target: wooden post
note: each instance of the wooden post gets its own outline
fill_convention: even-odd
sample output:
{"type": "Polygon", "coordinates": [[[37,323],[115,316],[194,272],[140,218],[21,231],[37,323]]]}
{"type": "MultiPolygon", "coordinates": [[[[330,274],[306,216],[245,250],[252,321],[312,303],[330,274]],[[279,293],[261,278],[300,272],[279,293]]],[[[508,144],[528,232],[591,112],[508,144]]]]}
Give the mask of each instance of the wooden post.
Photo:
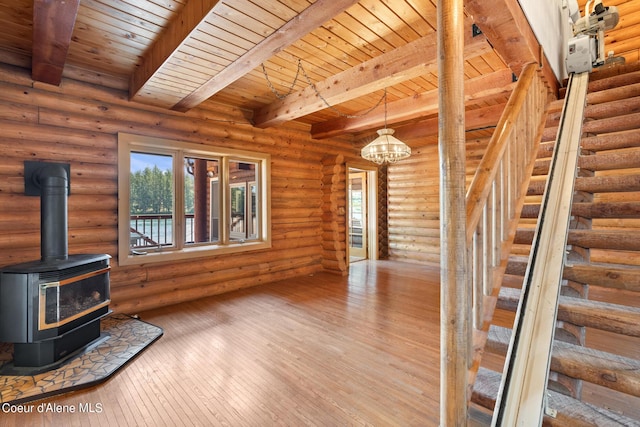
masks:
{"type": "Polygon", "coordinates": [[[440,425],[444,427],[467,425],[467,379],[471,337],[470,292],[467,281],[465,191],[465,133],[463,33],[463,0],[439,0],[437,6],[439,113],[440,196],[441,284],[441,328],[440,425]]]}

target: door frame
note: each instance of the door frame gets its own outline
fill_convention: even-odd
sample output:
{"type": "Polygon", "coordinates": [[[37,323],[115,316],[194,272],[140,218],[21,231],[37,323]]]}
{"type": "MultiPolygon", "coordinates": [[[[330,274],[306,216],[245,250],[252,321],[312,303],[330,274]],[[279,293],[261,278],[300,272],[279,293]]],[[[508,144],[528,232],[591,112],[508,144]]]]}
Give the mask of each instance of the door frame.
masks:
{"type": "Polygon", "coordinates": [[[346,190],[345,195],[346,199],[345,222],[347,228],[346,233],[346,249],[347,265],[350,264],[349,244],[348,240],[349,208],[349,193],[348,189],[349,181],[349,177],[352,170],[357,173],[366,172],[366,197],[367,237],[367,260],[378,260],[378,248],[379,244],[378,237],[378,219],[377,215],[378,195],[378,168],[367,162],[347,162],[346,167],[346,190]]]}
{"type": "Polygon", "coordinates": [[[369,214],[368,209],[368,194],[369,190],[367,186],[368,180],[367,172],[362,170],[350,169],[348,179],[348,201],[347,234],[347,246],[349,249],[349,261],[368,259],[368,218],[369,214]],[[355,211],[357,198],[355,197],[359,192],[359,203],[360,211],[357,215],[355,211]],[[359,246],[353,241],[358,235],[361,240],[359,246]],[[358,224],[354,223],[357,218],[361,222],[358,224]],[[356,230],[359,225],[360,232],[356,234],[356,230]],[[355,188],[357,183],[360,187],[358,191],[355,188]]]}

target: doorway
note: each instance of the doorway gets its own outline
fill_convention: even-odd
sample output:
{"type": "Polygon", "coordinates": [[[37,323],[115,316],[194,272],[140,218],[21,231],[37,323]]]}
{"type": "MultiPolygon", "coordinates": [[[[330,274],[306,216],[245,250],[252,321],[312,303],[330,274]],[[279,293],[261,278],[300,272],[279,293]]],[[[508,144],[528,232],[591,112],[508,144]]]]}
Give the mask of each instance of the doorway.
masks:
{"type": "Polygon", "coordinates": [[[367,197],[366,172],[352,170],[349,174],[349,188],[348,197],[349,201],[348,232],[348,241],[350,262],[353,262],[367,259],[367,230],[368,226],[367,219],[367,197]]]}
{"type": "Polygon", "coordinates": [[[347,202],[348,206],[347,219],[347,242],[349,263],[370,259],[376,259],[377,245],[376,187],[377,179],[376,171],[350,167],[348,167],[348,183],[347,202]]]}

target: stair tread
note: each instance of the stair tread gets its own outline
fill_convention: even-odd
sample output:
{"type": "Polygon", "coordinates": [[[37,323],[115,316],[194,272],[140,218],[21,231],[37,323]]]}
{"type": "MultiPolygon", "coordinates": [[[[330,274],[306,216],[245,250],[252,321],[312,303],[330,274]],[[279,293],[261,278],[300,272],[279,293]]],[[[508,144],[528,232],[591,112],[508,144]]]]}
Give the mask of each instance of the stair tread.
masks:
{"type": "Polygon", "coordinates": [[[590,248],[609,249],[625,250],[634,251],[640,250],[640,230],[604,230],[582,229],[570,229],[568,235],[568,239],[567,243],[571,245],[577,245],[590,248]]]}
{"type": "MultiPolygon", "coordinates": [[[[640,218],[640,202],[588,202],[572,203],[572,215],[577,216],[581,216],[589,218],[640,218]]],[[[537,215],[538,211],[536,211],[536,219],[537,215]]],[[[535,205],[539,208],[539,205],[535,205]]]]}
{"type": "MultiPolygon", "coordinates": [[[[608,269],[613,269],[618,270],[625,271],[630,274],[640,274],[640,266],[624,264],[609,263],[591,262],[579,262],[573,261],[566,264],[565,267],[569,267],[588,266],[595,268],[608,269]]],[[[623,231],[628,234],[628,231],[623,231]]]]}
{"type": "Polygon", "coordinates": [[[640,361],[611,353],[559,341],[555,341],[553,348],[553,355],[551,363],[551,370],[562,373],[572,378],[576,378],[624,393],[640,397],[640,361]]]}
{"type": "MultiPolygon", "coordinates": [[[[553,347],[551,365],[551,370],[561,373],[570,377],[579,379],[624,393],[640,397],[640,361],[615,354],[591,348],[555,340],[553,347]]],[[[506,355],[512,333],[512,329],[491,325],[488,332],[487,349],[499,355],[506,355]]]]}
{"type": "Polygon", "coordinates": [[[527,263],[529,257],[524,255],[510,255],[509,257],[509,261],[518,262],[523,263],[521,262],[527,263]]]}
{"type": "Polygon", "coordinates": [[[557,411],[557,415],[555,419],[550,417],[545,417],[548,426],[560,426],[575,425],[574,422],[581,422],[587,425],[595,425],[601,427],[626,426],[624,427],[640,426],[640,421],[625,416],[570,397],[554,391],[548,390],[548,403],[549,407],[557,411]]]}
{"type": "MultiPolygon", "coordinates": [[[[613,312],[624,313],[635,316],[639,316],[640,320],[640,308],[636,307],[591,300],[580,298],[575,298],[567,296],[560,296],[560,301],[559,305],[567,307],[578,307],[598,309],[604,309],[613,312]]],[[[501,287],[499,294],[499,300],[519,300],[521,295],[521,289],[508,287],[501,287]]]]}
{"type": "Polygon", "coordinates": [[[607,263],[584,263],[574,262],[565,265],[562,278],[582,283],[589,283],[590,285],[597,286],[635,291],[640,291],[640,267],[631,265],[607,263]]]}
{"type": "Polygon", "coordinates": [[[496,305],[497,308],[509,311],[514,312],[516,311],[520,300],[522,289],[518,288],[501,287],[496,305]]]}
{"type": "Polygon", "coordinates": [[[625,75],[634,77],[634,73],[640,70],[640,62],[630,62],[632,63],[623,64],[613,68],[596,68],[590,75],[590,87],[594,90],[599,90],[603,85],[607,87],[611,84],[608,82],[616,82],[619,76],[625,75]]]}
{"type": "Polygon", "coordinates": [[[564,296],[560,296],[557,319],[562,321],[566,321],[578,325],[590,327],[625,335],[640,337],[640,308],[623,305],[564,296]]]}
{"type": "Polygon", "coordinates": [[[637,96],[640,91],[640,84],[638,84],[638,76],[640,76],[640,72],[637,71],[623,76],[617,76],[611,79],[607,82],[601,80],[599,83],[592,82],[587,98],[587,105],[595,105],[611,101],[617,99],[621,100],[637,96]]]}
{"type": "Polygon", "coordinates": [[[511,337],[512,333],[512,329],[495,325],[490,325],[488,333],[487,342],[487,349],[497,354],[506,355],[511,337]]]}
{"type": "MultiPolygon", "coordinates": [[[[566,321],[575,324],[626,335],[640,337],[640,308],[623,305],[564,296],[560,296],[558,311],[558,320],[566,321]]],[[[511,311],[516,311],[521,295],[521,290],[516,288],[501,287],[496,307],[511,311]]]]}
{"type": "Polygon", "coordinates": [[[514,300],[514,299],[518,301],[519,301],[521,294],[521,289],[517,288],[502,287],[499,292],[499,300],[503,299],[514,300]]]}
{"type": "MultiPolygon", "coordinates": [[[[555,426],[568,425],[626,426],[640,426],[639,421],[575,399],[551,390],[547,390],[547,405],[558,412],[555,419],[545,415],[545,425],[555,426]]],[[[494,408],[501,380],[501,374],[497,372],[481,367],[478,372],[471,399],[475,403],[492,410],[494,408]]]]}
{"type": "MultiPolygon", "coordinates": [[[[640,152],[637,150],[631,150],[625,153],[613,152],[601,152],[597,154],[580,154],[578,164],[581,169],[586,169],[592,171],[617,171],[628,172],[625,170],[637,168],[640,163],[640,152]]],[[[614,175],[607,176],[583,177],[578,177],[576,185],[583,186],[587,186],[592,182],[602,180],[616,180],[624,182],[623,177],[614,175]]],[[[629,185],[637,184],[637,175],[635,180],[628,181],[629,185]]]]}
{"type": "Polygon", "coordinates": [[[640,146],[640,134],[636,129],[627,131],[617,132],[612,134],[594,135],[590,135],[582,137],[581,145],[583,149],[598,152],[619,149],[632,148],[640,146]]]}

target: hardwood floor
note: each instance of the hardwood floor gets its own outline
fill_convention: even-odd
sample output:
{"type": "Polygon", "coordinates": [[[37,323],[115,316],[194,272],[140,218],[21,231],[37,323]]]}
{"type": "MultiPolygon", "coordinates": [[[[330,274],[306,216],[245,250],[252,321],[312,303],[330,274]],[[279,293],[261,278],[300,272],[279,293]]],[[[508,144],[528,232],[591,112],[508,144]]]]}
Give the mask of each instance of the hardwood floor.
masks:
{"type": "Polygon", "coordinates": [[[386,261],[354,263],[347,277],[326,273],[269,284],[139,314],[142,319],[164,328],[164,336],[110,380],[98,386],[34,403],[49,402],[77,412],[17,414],[0,413],[0,426],[42,425],[93,426],[136,425],[140,426],[219,425],[238,426],[297,425],[342,426],[346,425],[409,426],[437,426],[439,414],[439,270],[417,265],[386,261]],[[78,413],[92,403],[95,413],[78,413]]]}

